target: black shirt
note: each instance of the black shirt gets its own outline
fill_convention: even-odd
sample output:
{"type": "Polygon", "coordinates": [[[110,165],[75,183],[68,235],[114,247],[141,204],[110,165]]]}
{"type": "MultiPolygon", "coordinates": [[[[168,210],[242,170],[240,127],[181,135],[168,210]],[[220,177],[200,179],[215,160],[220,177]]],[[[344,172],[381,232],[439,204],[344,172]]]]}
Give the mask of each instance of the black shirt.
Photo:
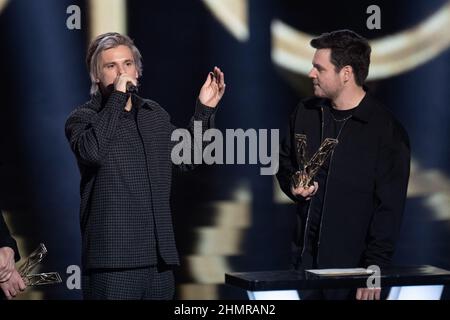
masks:
{"type": "MultiPolygon", "coordinates": [[[[312,198],[310,206],[310,221],[308,226],[308,230],[306,230],[308,236],[306,244],[306,248],[313,257],[313,267],[316,268],[317,252],[319,242],[320,228],[327,179],[330,161],[333,155],[330,155],[318,172],[314,180],[318,183],[319,187],[316,195],[312,198]]],[[[346,110],[338,110],[328,105],[329,112],[325,112],[324,127],[323,138],[334,138],[339,140],[340,134],[345,124],[351,117],[357,107],[346,110]]]]}
{"type": "MultiPolygon", "coordinates": [[[[134,100],[132,109],[130,111],[122,110],[119,120],[118,139],[117,145],[122,149],[118,152],[122,152],[127,155],[126,168],[125,167],[122,175],[120,169],[119,173],[121,176],[123,189],[122,192],[129,199],[133,200],[130,205],[131,209],[129,215],[127,224],[138,226],[146,230],[150,230],[150,232],[141,232],[146,235],[147,239],[136,237],[135,240],[146,246],[150,255],[149,261],[157,261],[157,241],[155,233],[154,217],[150,184],[150,178],[148,174],[148,167],[144,145],[139,128],[137,124],[137,114],[139,111],[139,106],[134,100]]],[[[123,228],[128,228],[128,225],[124,225],[123,228]]]]}

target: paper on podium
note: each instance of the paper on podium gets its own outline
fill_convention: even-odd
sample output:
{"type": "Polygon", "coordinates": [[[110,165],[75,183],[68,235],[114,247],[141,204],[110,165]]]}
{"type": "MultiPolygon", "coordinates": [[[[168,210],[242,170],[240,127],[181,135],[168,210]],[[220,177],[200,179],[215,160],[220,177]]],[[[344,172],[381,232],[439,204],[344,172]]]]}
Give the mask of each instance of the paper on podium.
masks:
{"type": "Polygon", "coordinates": [[[370,269],[360,268],[342,268],[340,269],[314,269],[306,270],[306,271],[314,274],[320,276],[346,276],[365,275],[369,275],[374,273],[375,271],[370,269]]]}

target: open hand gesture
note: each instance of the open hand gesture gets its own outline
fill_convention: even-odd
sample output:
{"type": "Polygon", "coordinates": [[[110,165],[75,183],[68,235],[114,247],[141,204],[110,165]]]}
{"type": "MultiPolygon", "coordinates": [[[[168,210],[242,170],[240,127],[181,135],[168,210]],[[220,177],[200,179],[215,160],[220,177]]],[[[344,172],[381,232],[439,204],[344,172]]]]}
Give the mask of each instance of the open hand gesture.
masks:
{"type": "Polygon", "coordinates": [[[199,99],[202,104],[212,108],[215,108],[223,96],[225,91],[224,74],[218,67],[214,67],[214,71],[209,73],[205,82],[201,88],[199,95],[199,99]]]}

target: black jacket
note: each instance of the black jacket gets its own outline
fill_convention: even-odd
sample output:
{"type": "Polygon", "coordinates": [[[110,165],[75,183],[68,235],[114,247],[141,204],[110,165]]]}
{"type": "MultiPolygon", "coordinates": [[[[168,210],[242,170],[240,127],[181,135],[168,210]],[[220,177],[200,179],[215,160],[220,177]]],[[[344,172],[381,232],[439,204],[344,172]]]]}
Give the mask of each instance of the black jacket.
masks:
{"type": "MultiPolygon", "coordinates": [[[[123,93],[116,91],[111,94],[105,105],[100,94],[93,96],[92,100],[74,110],[67,120],[65,130],[72,150],[76,156],[81,174],[81,194],[80,217],[82,236],[82,262],[84,268],[131,268],[157,264],[155,249],[167,265],[174,265],[180,263],[175,243],[170,206],[170,195],[172,172],[171,150],[175,142],[171,142],[171,134],[175,127],[171,124],[169,114],[154,101],[133,97],[133,108],[138,108],[136,119],[137,127],[142,140],[146,166],[143,172],[147,172],[150,189],[151,208],[147,214],[153,216],[153,225],[145,225],[149,220],[143,214],[138,215],[133,209],[136,204],[133,198],[133,191],[137,188],[139,192],[148,192],[148,188],[143,190],[133,184],[133,177],[130,173],[131,154],[136,152],[137,147],[128,145],[121,139],[120,121],[128,96],[123,93]]],[[[194,116],[191,120],[189,128],[192,132],[194,120],[202,121],[204,131],[211,126],[211,119],[215,109],[204,106],[198,102],[194,116]]],[[[189,169],[193,166],[184,166],[189,169]]]]}
{"type": "MultiPolygon", "coordinates": [[[[331,156],[322,212],[317,258],[318,268],[369,266],[374,264],[381,267],[390,264],[399,232],[405,203],[410,167],[410,151],[408,135],[399,122],[395,120],[392,114],[367,93],[342,130],[338,144],[331,156]]],[[[323,138],[323,122],[329,118],[329,101],[317,98],[310,98],[301,102],[291,116],[286,136],[280,145],[280,167],[277,176],[282,190],[298,204],[296,232],[293,241],[293,262],[296,267],[300,266],[304,258],[305,229],[309,227],[307,222],[309,213],[310,201],[295,198],[290,191],[290,177],[298,169],[293,144],[294,133],[307,134],[307,157],[309,158],[317,151],[323,138]]]]}
{"type": "Polygon", "coordinates": [[[9,247],[14,250],[15,254],[15,260],[16,262],[20,260],[20,257],[16,242],[12,236],[11,236],[8,228],[4,220],[3,216],[0,211],[0,248],[3,247],[9,247]]]}

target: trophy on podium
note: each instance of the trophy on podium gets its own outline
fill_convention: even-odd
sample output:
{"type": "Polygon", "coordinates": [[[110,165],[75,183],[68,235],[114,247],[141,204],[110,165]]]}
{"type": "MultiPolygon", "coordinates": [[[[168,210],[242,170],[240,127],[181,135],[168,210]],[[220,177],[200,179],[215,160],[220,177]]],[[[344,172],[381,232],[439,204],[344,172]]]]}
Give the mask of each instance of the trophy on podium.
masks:
{"type": "Polygon", "coordinates": [[[297,162],[299,166],[299,170],[292,175],[292,179],[293,185],[296,188],[300,186],[304,188],[308,188],[313,184],[313,180],[320,168],[322,166],[338,144],[338,140],[331,138],[327,138],[323,141],[318,150],[311,158],[311,159],[307,161],[306,156],[307,136],[304,134],[295,134],[295,142],[297,162]]]}
{"type": "Polygon", "coordinates": [[[33,286],[49,284],[61,283],[62,281],[59,273],[55,272],[32,274],[32,270],[40,263],[47,254],[47,250],[44,244],[41,243],[38,248],[29,255],[18,269],[18,272],[24,281],[27,286],[33,286]]]}

